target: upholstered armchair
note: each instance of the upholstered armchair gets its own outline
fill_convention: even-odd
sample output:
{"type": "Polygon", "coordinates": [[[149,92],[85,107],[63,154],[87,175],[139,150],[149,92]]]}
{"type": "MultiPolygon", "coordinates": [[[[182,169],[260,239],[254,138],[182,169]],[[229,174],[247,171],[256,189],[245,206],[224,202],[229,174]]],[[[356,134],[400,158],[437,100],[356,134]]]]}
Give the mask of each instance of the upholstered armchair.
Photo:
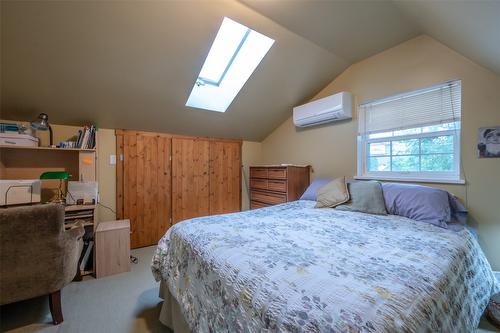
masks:
{"type": "Polygon", "coordinates": [[[55,326],[63,321],[60,292],[63,287],[72,281],[76,274],[79,259],[83,244],[82,237],[85,231],[81,225],[68,231],[64,231],[64,206],[55,204],[42,204],[38,205],[7,208],[0,208],[0,305],[7,304],[44,295],[49,295],[49,306],[55,326]]]}

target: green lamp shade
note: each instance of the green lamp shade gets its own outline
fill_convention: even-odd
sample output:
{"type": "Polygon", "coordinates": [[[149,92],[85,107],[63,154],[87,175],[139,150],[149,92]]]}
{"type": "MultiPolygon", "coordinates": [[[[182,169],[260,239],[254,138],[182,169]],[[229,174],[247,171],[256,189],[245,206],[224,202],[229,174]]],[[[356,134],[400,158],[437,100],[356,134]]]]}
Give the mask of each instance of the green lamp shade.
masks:
{"type": "Polygon", "coordinates": [[[48,171],[50,172],[45,172],[40,175],[40,179],[43,180],[55,180],[53,179],[62,180],[67,180],[70,178],[70,174],[68,172],[64,171],[48,171]]]}

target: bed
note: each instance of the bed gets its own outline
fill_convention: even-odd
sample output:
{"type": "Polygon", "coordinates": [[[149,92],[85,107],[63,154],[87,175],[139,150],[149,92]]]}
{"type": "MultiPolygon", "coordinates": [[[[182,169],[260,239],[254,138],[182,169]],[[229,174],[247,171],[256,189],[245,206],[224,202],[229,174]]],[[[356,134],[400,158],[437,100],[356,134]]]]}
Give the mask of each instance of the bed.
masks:
{"type": "Polygon", "coordinates": [[[188,330],[195,332],[468,332],[475,330],[491,295],[499,290],[498,282],[474,236],[465,228],[457,232],[395,215],[380,216],[363,213],[314,208],[315,201],[300,200],[294,202],[245,212],[191,219],[172,226],[159,243],[151,266],[156,280],[161,282],[161,292],[165,301],[160,320],[172,327],[172,312],[177,312],[178,321],[188,330]]]}

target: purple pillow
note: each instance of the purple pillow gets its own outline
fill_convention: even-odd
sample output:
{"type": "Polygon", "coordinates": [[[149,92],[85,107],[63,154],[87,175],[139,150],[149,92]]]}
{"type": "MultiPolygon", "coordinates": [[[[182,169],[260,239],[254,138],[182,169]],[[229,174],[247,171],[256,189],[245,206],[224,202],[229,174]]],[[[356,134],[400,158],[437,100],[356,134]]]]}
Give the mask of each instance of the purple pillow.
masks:
{"type": "Polygon", "coordinates": [[[451,211],[449,195],[447,191],[430,187],[410,184],[390,183],[384,183],[382,186],[386,207],[389,214],[403,216],[414,220],[432,224],[443,228],[447,228],[447,223],[451,222],[451,211]]]}
{"type": "Polygon", "coordinates": [[[448,195],[451,212],[451,223],[461,224],[462,225],[466,225],[467,221],[468,212],[467,210],[458,199],[458,198],[448,192],[448,195]]]}
{"type": "Polygon", "coordinates": [[[315,178],[314,180],[305,191],[300,198],[300,200],[306,200],[317,201],[317,190],[332,181],[332,179],[326,178],[315,178]]]}

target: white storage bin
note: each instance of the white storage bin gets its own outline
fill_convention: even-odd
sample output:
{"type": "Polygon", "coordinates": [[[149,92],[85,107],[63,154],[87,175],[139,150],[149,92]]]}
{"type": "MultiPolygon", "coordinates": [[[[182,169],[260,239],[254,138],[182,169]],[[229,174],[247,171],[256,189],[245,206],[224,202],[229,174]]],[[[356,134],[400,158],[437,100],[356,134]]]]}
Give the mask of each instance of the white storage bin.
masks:
{"type": "Polygon", "coordinates": [[[27,147],[38,147],[39,143],[39,139],[30,135],[26,134],[12,133],[6,132],[4,133],[0,133],[0,145],[24,146],[27,147]]]}
{"type": "Polygon", "coordinates": [[[0,180],[0,206],[22,204],[39,203],[41,199],[40,200],[41,190],[41,184],[40,180],[0,180]]]}

